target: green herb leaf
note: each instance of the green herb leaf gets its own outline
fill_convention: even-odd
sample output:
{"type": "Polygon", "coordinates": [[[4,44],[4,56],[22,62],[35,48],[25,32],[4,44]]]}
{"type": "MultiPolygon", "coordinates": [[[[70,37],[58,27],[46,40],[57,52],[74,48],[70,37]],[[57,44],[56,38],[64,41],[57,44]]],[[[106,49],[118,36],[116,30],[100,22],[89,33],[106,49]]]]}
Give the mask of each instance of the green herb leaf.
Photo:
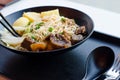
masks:
{"type": "Polygon", "coordinates": [[[35,29],[36,30],[40,28],[41,27],[37,25],[35,29]]]}
{"type": "Polygon", "coordinates": [[[51,27],[49,27],[48,31],[51,32],[53,31],[53,28],[51,27]]]}

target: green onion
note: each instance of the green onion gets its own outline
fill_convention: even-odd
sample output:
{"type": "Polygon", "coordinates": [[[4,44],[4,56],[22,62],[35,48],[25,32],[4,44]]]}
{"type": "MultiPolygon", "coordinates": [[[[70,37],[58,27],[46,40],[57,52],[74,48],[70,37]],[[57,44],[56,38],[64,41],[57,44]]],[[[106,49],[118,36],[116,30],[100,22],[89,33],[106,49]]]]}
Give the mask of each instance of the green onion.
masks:
{"type": "Polygon", "coordinates": [[[28,24],[24,27],[28,27],[31,23],[32,22],[28,22],[28,24]]]}
{"type": "Polygon", "coordinates": [[[63,17],[61,17],[61,21],[64,22],[67,20],[63,17]]]}
{"type": "Polygon", "coordinates": [[[25,33],[27,33],[31,32],[30,27],[27,27],[26,31],[25,29],[25,33]]]}
{"type": "Polygon", "coordinates": [[[53,31],[53,28],[51,27],[49,27],[48,31],[51,32],[53,31]]]}
{"type": "Polygon", "coordinates": [[[35,29],[36,30],[40,28],[41,27],[37,25],[35,29]]]}
{"type": "Polygon", "coordinates": [[[36,40],[35,36],[33,35],[30,37],[35,40],[36,40]]]}
{"type": "Polygon", "coordinates": [[[41,22],[35,25],[37,27],[35,29],[37,30],[38,29],[45,23],[43,22],[41,22]]]}
{"type": "Polygon", "coordinates": [[[27,25],[29,26],[31,23],[30,21],[27,25]]]}

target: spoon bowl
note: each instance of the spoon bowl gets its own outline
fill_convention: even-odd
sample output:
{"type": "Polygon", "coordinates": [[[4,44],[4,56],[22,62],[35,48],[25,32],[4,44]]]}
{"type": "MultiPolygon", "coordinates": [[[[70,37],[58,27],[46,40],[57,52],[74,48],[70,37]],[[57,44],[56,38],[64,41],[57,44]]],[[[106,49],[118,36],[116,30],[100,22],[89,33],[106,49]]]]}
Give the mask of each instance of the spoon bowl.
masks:
{"type": "Polygon", "coordinates": [[[86,70],[85,75],[82,80],[93,80],[100,76],[102,74],[106,72],[112,65],[114,61],[115,56],[113,50],[111,48],[104,46],[100,46],[102,47],[99,47],[93,50],[89,55],[87,59],[86,66],[86,70]]]}

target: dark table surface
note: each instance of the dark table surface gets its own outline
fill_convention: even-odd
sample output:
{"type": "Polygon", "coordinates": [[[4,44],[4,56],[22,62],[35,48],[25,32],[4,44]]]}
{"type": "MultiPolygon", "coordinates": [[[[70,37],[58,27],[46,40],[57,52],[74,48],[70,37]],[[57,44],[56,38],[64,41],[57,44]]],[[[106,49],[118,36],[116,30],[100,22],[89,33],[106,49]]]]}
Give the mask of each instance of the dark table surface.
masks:
{"type": "Polygon", "coordinates": [[[46,56],[42,55],[36,56],[31,56],[33,57],[18,54],[10,52],[5,49],[1,47],[0,48],[0,72],[10,78],[14,80],[81,80],[84,75],[85,69],[84,70],[85,64],[85,62],[90,52],[97,47],[102,46],[107,46],[112,48],[116,55],[119,53],[120,53],[120,45],[115,43],[115,41],[111,42],[108,38],[101,39],[101,40],[93,34],[94,35],[81,45],[75,49],[71,51],[70,52],[53,55],[46,56]]]}

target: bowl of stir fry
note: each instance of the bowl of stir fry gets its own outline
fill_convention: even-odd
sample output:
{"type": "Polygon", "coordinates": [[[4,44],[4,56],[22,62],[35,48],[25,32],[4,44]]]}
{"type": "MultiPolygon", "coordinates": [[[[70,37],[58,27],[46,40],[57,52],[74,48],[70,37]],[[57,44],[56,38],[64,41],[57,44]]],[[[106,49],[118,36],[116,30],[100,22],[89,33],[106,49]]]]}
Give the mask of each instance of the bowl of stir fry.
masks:
{"type": "Polygon", "coordinates": [[[23,54],[36,54],[45,53],[59,53],[71,50],[78,46],[84,42],[89,38],[93,31],[94,26],[93,23],[92,19],[86,14],[81,11],[71,8],[59,6],[43,6],[39,7],[35,7],[27,9],[22,10],[11,14],[6,17],[9,22],[10,22],[12,26],[15,30],[20,36],[18,37],[12,36],[7,30],[1,31],[0,30],[1,38],[1,43],[0,45],[13,52],[23,54]]]}

